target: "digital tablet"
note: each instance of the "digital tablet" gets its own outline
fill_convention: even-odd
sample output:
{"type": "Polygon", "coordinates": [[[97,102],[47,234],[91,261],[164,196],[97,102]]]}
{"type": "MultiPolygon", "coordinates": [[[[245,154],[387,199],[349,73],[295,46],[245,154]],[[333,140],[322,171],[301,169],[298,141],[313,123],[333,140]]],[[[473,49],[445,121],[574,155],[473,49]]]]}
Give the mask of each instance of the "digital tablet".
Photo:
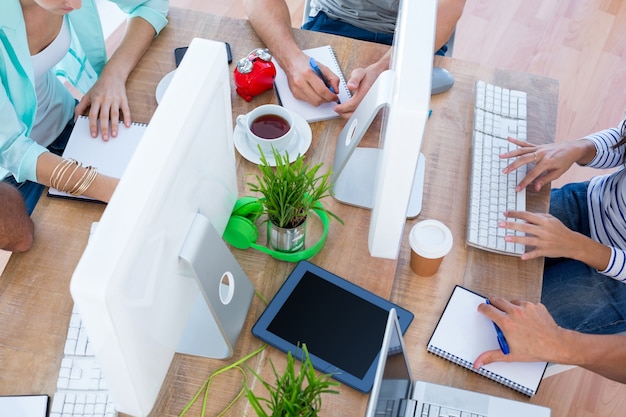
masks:
{"type": "Polygon", "coordinates": [[[252,334],[277,349],[287,352],[302,360],[302,344],[306,344],[313,366],[322,373],[331,373],[335,379],[361,392],[369,392],[372,386],[388,315],[391,308],[396,309],[402,332],[406,331],[414,316],[411,312],[332,273],[307,261],[300,261],[252,328],[252,334]]]}

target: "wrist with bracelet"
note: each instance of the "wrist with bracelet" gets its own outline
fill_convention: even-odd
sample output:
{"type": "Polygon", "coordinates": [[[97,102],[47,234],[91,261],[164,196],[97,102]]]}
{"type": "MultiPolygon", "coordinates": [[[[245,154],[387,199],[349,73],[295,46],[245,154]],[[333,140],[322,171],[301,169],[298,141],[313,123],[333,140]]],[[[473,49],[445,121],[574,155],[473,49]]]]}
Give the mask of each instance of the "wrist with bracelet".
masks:
{"type": "Polygon", "coordinates": [[[74,179],[75,174],[83,168],[81,163],[71,158],[69,159],[62,159],[53,170],[50,177],[50,186],[60,191],[68,193],[74,196],[79,196],[85,193],[95,180],[97,176],[97,168],[92,166],[88,166],[84,168],[84,171],[80,177],[74,179]]]}

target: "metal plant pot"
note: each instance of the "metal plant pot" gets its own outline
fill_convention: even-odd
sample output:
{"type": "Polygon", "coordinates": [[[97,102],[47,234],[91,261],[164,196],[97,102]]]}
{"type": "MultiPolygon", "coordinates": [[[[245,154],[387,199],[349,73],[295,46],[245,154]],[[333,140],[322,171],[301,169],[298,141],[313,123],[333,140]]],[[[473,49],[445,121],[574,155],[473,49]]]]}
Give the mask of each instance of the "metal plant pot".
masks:
{"type": "Polygon", "coordinates": [[[267,223],[267,228],[268,244],[271,249],[278,251],[289,253],[296,252],[304,249],[305,245],[306,227],[306,221],[305,221],[295,228],[282,228],[275,225],[269,220],[267,223]]]}

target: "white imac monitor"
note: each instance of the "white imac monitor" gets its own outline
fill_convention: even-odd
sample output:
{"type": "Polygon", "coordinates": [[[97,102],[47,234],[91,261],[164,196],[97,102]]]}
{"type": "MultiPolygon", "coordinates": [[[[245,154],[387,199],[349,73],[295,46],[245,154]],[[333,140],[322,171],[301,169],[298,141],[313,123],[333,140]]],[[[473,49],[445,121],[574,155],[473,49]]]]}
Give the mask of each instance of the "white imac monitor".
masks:
{"type": "Polygon", "coordinates": [[[230,80],[224,43],[194,38],[160,103],[113,196],[96,227],[74,272],[70,286],[71,293],[85,326],[117,411],[136,416],[147,416],[152,409],[175,352],[218,358],[230,357],[243,324],[255,290],[221,238],[237,196],[237,186],[230,93],[230,80]]]}
{"type": "Polygon", "coordinates": [[[421,209],[424,167],[425,161],[420,152],[424,131],[430,109],[431,83],[437,2],[433,0],[401,0],[393,45],[391,69],[381,74],[340,133],[337,143],[333,166],[333,190],[335,198],[344,203],[372,209],[368,242],[371,256],[392,259],[397,258],[406,219],[416,217],[421,209]],[[374,118],[384,108],[383,122],[379,148],[357,147],[374,118]]]}

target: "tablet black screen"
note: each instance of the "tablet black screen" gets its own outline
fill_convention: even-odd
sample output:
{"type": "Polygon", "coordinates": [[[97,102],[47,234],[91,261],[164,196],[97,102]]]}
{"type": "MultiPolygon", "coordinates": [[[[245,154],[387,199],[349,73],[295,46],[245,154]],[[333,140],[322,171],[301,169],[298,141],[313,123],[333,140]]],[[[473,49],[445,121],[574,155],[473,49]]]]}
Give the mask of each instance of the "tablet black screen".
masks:
{"type": "Polygon", "coordinates": [[[363,378],[380,350],[388,315],[388,311],[312,273],[307,271],[277,314],[269,324],[268,331],[295,345],[306,343],[309,352],[351,374],[363,378]]]}

